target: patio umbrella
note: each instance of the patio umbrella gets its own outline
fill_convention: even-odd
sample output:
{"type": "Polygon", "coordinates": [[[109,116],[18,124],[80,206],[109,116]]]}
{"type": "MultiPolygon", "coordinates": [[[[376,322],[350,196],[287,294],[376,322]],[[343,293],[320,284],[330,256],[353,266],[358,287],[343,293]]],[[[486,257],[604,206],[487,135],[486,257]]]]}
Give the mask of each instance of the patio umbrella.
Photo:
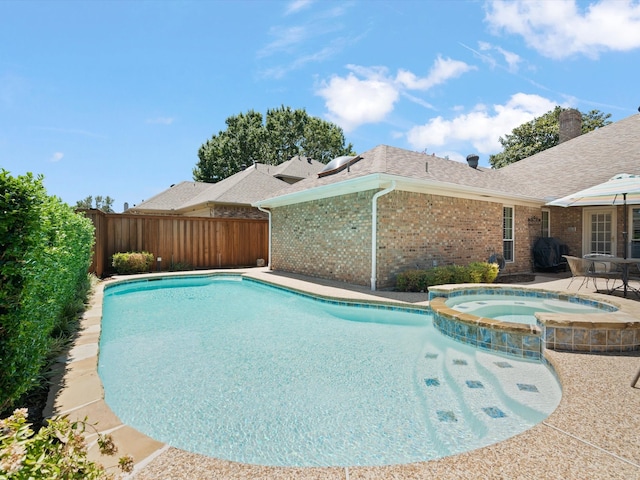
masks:
{"type": "Polygon", "coordinates": [[[627,204],[640,204],[640,175],[624,174],[617,174],[608,181],[555,200],[547,203],[548,206],[560,206],[564,207],[577,206],[614,205],[624,205],[624,211],[623,238],[624,244],[624,258],[627,259],[627,242],[628,230],[627,225],[628,223],[627,204]]]}

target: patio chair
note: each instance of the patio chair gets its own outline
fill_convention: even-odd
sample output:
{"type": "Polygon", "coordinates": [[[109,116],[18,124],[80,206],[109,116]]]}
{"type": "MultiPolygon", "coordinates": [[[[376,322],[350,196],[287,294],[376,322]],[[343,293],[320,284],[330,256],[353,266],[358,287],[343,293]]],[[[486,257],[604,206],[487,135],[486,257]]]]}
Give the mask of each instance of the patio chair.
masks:
{"type": "Polygon", "coordinates": [[[606,288],[608,293],[612,293],[615,289],[615,281],[618,280],[623,281],[623,271],[620,266],[614,263],[601,260],[603,257],[609,257],[614,258],[615,255],[594,253],[592,254],[585,254],[583,257],[591,262],[591,273],[594,278],[594,286],[596,278],[602,278],[606,280],[606,288]],[[609,288],[609,283],[610,279],[613,283],[611,288],[609,288]],[[593,260],[594,256],[600,259],[600,260],[593,260]]]}
{"type": "Polygon", "coordinates": [[[568,287],[572,284],[575,279],[582,278],[582,282],[578,288],[579,291],[583,286],[588,285],[590,278],[593,282],[594,286],[597,289],[594,276],[591,268],[592,261],[583,258],[566,255],[562,256],[566,258],[572,277],[568,287]]]}
{"type": "Polygon", "coordinates": [[[621,273],[616,271],[608,271],[609,268],[606,262],[596,261],[589,258],[583,258],[566,255],[563,255],[567,260],[572,276],[571,280],[568,286],[569,288],[575,279],[582,278],[582,282],[578,288],[579,291],[583,286],[587,286],[591,280],[596,291],[598,290],[596,282],[598,278],[606,279],[607,284],[606,288],[609,293],[613,290],[609,288],[609,280],[623,279],[621,273]]]}

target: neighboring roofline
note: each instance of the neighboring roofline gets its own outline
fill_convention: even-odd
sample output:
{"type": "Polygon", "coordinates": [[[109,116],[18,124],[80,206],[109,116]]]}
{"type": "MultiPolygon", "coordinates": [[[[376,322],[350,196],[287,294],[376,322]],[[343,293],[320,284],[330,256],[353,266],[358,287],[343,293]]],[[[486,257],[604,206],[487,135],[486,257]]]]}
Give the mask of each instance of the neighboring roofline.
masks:
{"type": "Polygon", "coordinates": [[[417,179],[401,176],[382,173],[374,173],[354,178],[335,183],[332,183],[263,200],[252,204],[256,207],[271,208],[327,198],[376,189],[388,187],[392,181],[396,181],[396,190],[476,200],[516,204],[526,206],[538,207],[545,204],[544,199],[512,194],[470,186],[425,179],[417,179]]]}

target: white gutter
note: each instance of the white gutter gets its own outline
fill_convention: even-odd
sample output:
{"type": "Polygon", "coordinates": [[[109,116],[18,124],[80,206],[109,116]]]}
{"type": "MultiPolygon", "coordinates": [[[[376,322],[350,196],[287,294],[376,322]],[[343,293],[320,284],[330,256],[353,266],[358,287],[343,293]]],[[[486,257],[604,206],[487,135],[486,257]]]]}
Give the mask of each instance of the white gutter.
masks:
{"type": "Polygon", "coordinates": [[[258,205],[257,207],[259,210],[268,214],[268,227],[269,225],[268,232],[268,262],[267,266],[270,271],[271,269],[271,263],[272,241],[272,223],[271,210],[265,209],[258,205]]]}
{"type": "Polygon", "coordinates": [[[500,192],[493,189],[462,185],[430,179],[406,177],[381,173],[375,173],[367,175],[327,184],[266,199],[252,204],[254,206],[262,205],[268,208],[272,208],[369,190],[378,188],[392,181],[396,181],[397,185],[396,189],[417,193],[439,195],[449,197],[516,204],[525,206],[538,207],[547,202],[543,199],[511,193],[500,192]]]}
{"type": "Polygon", "coordinates": [[[371,290],[375,292],[376,288],[377,254],[377,199],[382,196],[388,194],[396,188],[396,181],[392,180],[390,186],[384,190],[377,192],[372,199],[372,221],[371,244],[371,290]]]}

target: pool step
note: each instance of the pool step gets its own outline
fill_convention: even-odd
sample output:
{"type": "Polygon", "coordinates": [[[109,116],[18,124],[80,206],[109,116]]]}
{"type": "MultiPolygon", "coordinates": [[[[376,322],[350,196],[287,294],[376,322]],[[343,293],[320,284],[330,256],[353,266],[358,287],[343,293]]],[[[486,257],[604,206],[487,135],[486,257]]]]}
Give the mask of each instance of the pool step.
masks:
{"type": "Polygon", "coordinates": [[[463,450],[462,441],[468,446],[469,442],[486,443],[487,436],[491,435],[494,442],[507,437],[514,427],[523,423],[535,424],[545,418],[559,402],[559,391],[547,391],[532,378],[534,363],[517,361],[472,349],[466,351],[447,347],[446,342],[439,345],[434,342],[425,346],[424,354],[416,370],[426,411],[425,417],[436,443],[452,453],[463,450]],[[537,395],[541,400],[529,406],[520,404],[520,400],[531,401],[537,395]]]}

